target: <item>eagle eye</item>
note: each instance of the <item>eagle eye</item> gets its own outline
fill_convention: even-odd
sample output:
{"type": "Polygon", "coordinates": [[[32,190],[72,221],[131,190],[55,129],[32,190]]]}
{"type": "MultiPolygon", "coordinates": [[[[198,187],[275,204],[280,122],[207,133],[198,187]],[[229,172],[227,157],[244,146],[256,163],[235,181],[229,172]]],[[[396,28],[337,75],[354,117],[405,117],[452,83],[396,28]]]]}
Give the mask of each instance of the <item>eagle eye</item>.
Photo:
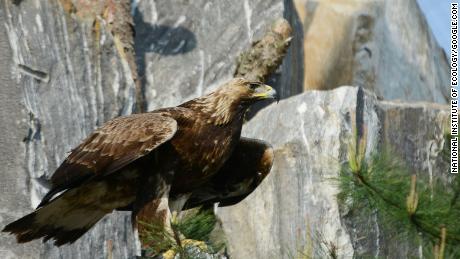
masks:
{"type": "Polygon", "coordinates": [[[257,88],[261,86],[261,84],[259,83],[253,82],[255,83],[250,83],[249,86],[251,90],[255,90],[257,88]]]}

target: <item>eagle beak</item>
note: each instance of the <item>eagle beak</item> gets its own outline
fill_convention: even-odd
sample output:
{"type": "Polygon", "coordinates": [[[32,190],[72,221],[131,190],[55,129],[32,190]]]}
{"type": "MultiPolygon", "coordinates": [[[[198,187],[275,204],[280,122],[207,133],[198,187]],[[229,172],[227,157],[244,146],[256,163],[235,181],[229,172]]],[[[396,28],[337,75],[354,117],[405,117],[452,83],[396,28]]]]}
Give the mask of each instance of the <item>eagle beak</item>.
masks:
{"type": "Polygon", "coordinates": [[[278,103],[279,101],[279,97],[276,91],[271,86],[267,85],[264,85],[260,87],[262,91],[259,92],[254,94],[254,96],[262,100],[263,99],[273,99],[277,100],[278,103]]]}

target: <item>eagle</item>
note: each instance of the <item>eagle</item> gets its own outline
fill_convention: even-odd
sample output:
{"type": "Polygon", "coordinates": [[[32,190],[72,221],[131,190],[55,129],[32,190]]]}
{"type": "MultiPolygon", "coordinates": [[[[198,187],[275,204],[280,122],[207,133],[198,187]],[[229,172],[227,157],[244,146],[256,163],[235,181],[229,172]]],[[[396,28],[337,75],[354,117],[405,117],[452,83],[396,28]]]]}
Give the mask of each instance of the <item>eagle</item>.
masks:
{"type": "Polygon", "coordinates": [[[267,143],[260,140],[240,137],[245,114],[250,106],[264,99],[277,99],[276,90],[265,84],[240,78],[235,78],[217,88],[214,92],[186,102],[176,107],[158,109],[150,112],[118,117],[107,122],[91,134],[67,156],[50,178],[51,188],[33,212],[5,226],[3,230],[15,235],[18,242],[22,243],[41,238],[45,241],[52,239],[56,246],[73,243],[106,215],[116,210],[132,211],[133,227],[141,232],[142,225],[138,222],[160,222],[166,229],[170,229],[171,215],[187,209],[205,206],[229,206],[240,202],[252,192],[270,172],[274,157],[273,148],[267,143]]]}

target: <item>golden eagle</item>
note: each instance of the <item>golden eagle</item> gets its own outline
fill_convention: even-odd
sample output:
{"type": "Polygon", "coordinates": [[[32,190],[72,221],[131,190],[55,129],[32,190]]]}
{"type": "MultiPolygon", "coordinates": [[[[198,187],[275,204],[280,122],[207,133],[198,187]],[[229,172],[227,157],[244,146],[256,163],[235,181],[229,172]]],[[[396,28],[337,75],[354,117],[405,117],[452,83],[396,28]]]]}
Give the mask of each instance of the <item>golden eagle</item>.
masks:
{"type": "Polygon", "coordinates": [[[176,107],[159,109],[151,112],[120,117],[107,122],[76,147],[58,168],[51,178],[52,188],[43,199],[35,211],[7,225],[3,231],[15,234],[18,242],[22,243],[43,237],[45,241],[54,238],[54,244],[58,246],[75,241],[107,214],[115,210],[132,210],[133,226],[141,228],[136,222],[146,222],[159,221],[166,227],[170,225],[171,212],[219,203],[219,207],[237,204],[253,191],[270,171],[273,160],[273,152],[271,146],[262,141],[240,137],[245,112],[253,104],[262,99],[275,98],[276,93],[269,85],[238,78],[230,81],[209,94],[184,103],[176,107]]]}

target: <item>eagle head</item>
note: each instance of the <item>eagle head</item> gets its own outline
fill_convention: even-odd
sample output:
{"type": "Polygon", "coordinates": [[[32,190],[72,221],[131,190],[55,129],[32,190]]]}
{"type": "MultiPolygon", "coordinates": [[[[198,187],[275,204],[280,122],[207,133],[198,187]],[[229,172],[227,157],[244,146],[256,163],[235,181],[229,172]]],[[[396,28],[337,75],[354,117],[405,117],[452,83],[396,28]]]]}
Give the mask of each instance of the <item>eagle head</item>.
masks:
{"type": "Polygon", "coordinates": [[[207,121],[216,125],[224,125],[235,119],[242,119],[249,106],[259,101],[269,99],[278,99],[277,92],[271,87],[258,81],[252,81],[242,78],[235,78],[220,86],[214,91],[204,96],[191,100],[179,106],[186,107],[199,112],[209,118],[207,121]]]}
{"type": "Polygon", "coordinates": [[[192,102],[192,104],[186,104],[186,106],[191,106],[208,114],[211,118],[211,122],[216,125],[224,125],[238,118],[241,122],[249,106],[261,100],[270,99],[278,99],[276,92],[272,87],[257,81],[252,81],[242,78],[235,78],[220,86],[213,92],[192,102]]]}
{"type": "Polygon", "coordinates": [[[278,96],[275,90],[270,86],[257,81],[252,81],[242,78],[235,78],[220,87],[214,92],[221,96],[225,96],[228,100],[241,105],[250,105],[258,101],[268,99],[277,99],[278,101],[278,96]]]}

